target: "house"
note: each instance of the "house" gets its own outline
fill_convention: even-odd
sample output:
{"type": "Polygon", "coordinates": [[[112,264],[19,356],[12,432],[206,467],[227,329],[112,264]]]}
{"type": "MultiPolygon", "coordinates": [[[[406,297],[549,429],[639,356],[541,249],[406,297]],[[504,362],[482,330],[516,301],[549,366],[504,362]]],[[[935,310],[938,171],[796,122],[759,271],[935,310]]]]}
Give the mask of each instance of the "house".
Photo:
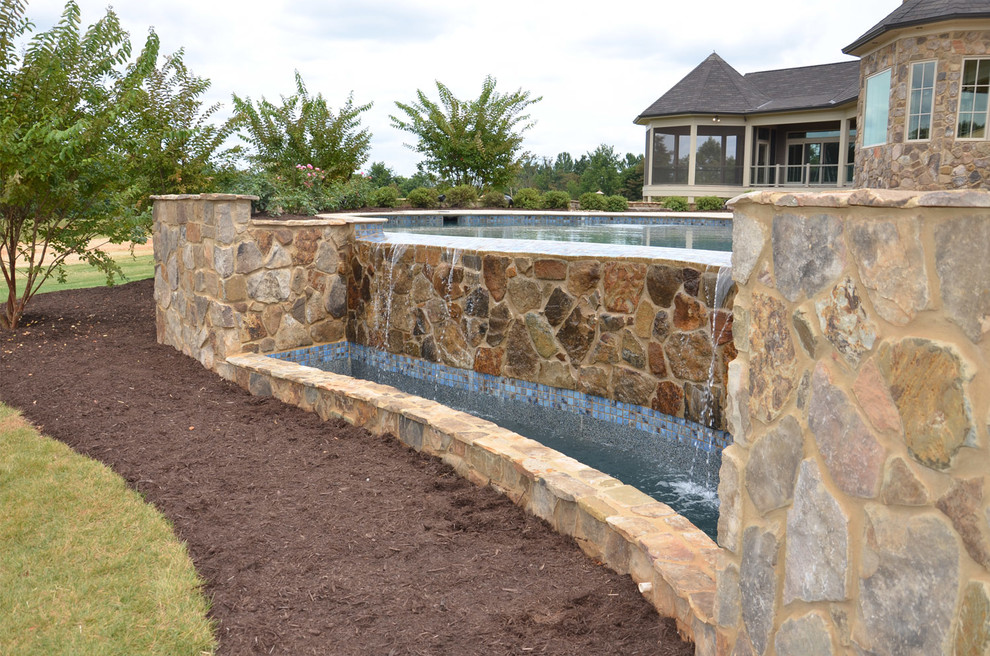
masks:
{"type": "Polygon", "coordinates": [[[647,128],[644,196],[729,196],[751,189],[769,187],[868,187],[913,189],[990,188],[990,129],[988,123],[990,88],[990,0],[908,0],[843,50],[860,60],[740,74],[714,52],[634,120],[647,128]]]}

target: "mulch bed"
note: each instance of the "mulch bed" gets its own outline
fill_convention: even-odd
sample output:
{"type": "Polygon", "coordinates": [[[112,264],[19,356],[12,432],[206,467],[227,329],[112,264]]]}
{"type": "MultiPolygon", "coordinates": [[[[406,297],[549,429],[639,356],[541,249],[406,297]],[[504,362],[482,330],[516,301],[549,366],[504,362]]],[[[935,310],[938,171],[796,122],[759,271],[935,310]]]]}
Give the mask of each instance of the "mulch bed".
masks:
{"type": "Polygon", "coordinates": [[[0,400],[19,409],[46,433],[111,466],[171,520],[205,582],[222,654],[432,654],[612,654],[689,655],[693,647],[679,640],[670,620],[659,619],[628,577],[618,576],[586,557],[577,546],[493,491],[468,484],[436,459],[419,455],[390,438],[380,438],[342,422],[322,422],[315,416],[274,400],[253,397],[171,348],[156,344],[151,280],[116,287],[51,293],[35,298],[19,330],[0,334],[0,400]]]}

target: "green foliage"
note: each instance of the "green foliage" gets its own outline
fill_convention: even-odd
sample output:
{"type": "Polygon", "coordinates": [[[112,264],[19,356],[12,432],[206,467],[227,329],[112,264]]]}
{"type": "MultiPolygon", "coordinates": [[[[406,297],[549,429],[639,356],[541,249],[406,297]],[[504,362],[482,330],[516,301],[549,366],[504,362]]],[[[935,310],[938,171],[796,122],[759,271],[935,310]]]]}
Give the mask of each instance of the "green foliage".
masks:
{"type": "Polygon", "coordinates": [[[666,209],[674,211],[686,211],[690,208],[686,198],[677,196],[673,196],[664,198],[661,204],[666,209]]]}
{"type": "Polygon", "coordinates": [[[390,185],[397,184],[399,179],[395,176],[392,170],[383,162],[375,162],[370,165],[368,172],[368,177],[370,177],[376,187],[385,187],[390,185]]]}
{"type": "Polygon", "coordinates": [[[544,208],[544,200],[542,195],[537,189],[531,188],[521,188],[513,197],[515,206],[524,209],[532,209],[537,210],[544,208]]]}
{"type": "Polygon", "coordinates": [[[439,206],[438,195],[436,188],[419,187],[407,193],[407,200],[414,208],[429,209],[434,209],[439,206]]]}
{"type": "Polygon", "coordinates": [[[725,199],[714,196],[703,196],[699,197],[696,197],[695,202],[696,209],[699,211],[719,211],[724,209],[725,203],[725,199]]]}
{"type": "Polygon", "coordinates": [[[602,211],[606,210],[607,206],[606,197],[602,194],[594,192],[585,192],[579,198],[579,207],[583,210],[602,211]]]}
{"type": "Polygon", "coordinates": [[[109,255],[89,245],[98,236],[113,243],[145,239],[148,215],[139,213],[145,186],[130,179],[134,165],[126,153],[133,140],[128,134],[147,104],[142,86],[154,70],[158,52],[158,37],[151,31],[141,52],[132,63],[130,41],[112,10],[82,34],[79,6],[69,0],[58,23],[49,30],[33,36],[23,0],[6,0],[0,9],[0,235],[0,271],[9,290],[0,320],[0,327],[16,328],[25,307],[43,282],[51,276],[60,277],[65,258],[74,253],[106,274],[108,284],[120,270],[109,255]]]}
{"type": "Polygon", "coordinates": [[[311,97],[298,70],[295,74],[296,94],[282,97],[281,107],[263,98],[255,104],[248,96],[242,99],[235,94],[233,98],[235,113],[233,122],[241,137],[256,150],[249,158],[264,171],[287,173],[297,164],[312,164],[321,168],[329,180],[345,180],[367,160],[371,134],[367,129],[360,129],[360,114],[371,107],[371,103],[355,106],[352,93],[337,114],[331,110],[321,93],[311,97]]]}
{"type": "Polygon", "coordinates": [[[491,208],[508,208],[508,200],[503,192],[492,190],[488,190],[480,197],[480,203],[482,207],[491,208]]]}
{"type": "Polygon", "coordinates": [[[645,164],[643,155],[634,156],[630,153],[626,153],[626,166],[619,173],[619,193],[627,199],[631,201],[640,201],[643,197],[644,174],[645,164]]]}
{"type": "Polygon", "coordinates": [[[375,190],[375,186],[370,177],[355,175],[343,183],[334,183],[329,190],[329,195],[338,209],[347,210],[354,210],[369,206],[371,202],[371,197],[375,190]]]}
{"type": "Polygon", "coordinates": [[[606,210],[610,212],[624,212],[628,210],[628,201],[624,196],[618,195],[611,195],[605,197],[606,210]]]}
{"type": "Polygon", "coordinates": [[[388,186],[386,187],[380,187],[374,190],[370,196],[369,205],[373,207],[393,208],[397,206],[400,196],[398,188],[394,186],[388,186]]]}
{"type": "Polygon", "coordinates": [[[459,185],[452,188],[446,192],[446,201],[450,207],[461,208],[465,208],[473,206],[478,199],[478,193],[476,188],[471,185],[459,185]]]}
{"type": "Polygon", "coordinates": [[[458,100],[444,84],[436,82],[440,102],[433,101],[421,90],[417,90],[418,103],[395,103],[404,117],[390,116],[393,127],[414,134],[418,142],[408,146],[423,156],[425,169],[456,185],[468,184],[477,187],[504,187],[511,182],[519,167],[517,155],[522,143],[522,134],[532,126],[529,115],[523,113],[528,106],[541,100],[520,89],[508,95],[496,92],[496,78],[487,75],[479,99],[458,100]]]}
{"type": "Polygon", "coordinates": [[[601,191],[606,195],[611,195],[617,192],[619,187],[619,159],[612,146],[601,145],[588,155],[584,169],[581,175],[581,189],[585,192],[601,191]]]}
{"type": "Polygon", "coordinates": [[[543,196],[544,209],[569,209],[571,197],[567,192],[561,191],[554,190],[546,192],[543,196]]]}

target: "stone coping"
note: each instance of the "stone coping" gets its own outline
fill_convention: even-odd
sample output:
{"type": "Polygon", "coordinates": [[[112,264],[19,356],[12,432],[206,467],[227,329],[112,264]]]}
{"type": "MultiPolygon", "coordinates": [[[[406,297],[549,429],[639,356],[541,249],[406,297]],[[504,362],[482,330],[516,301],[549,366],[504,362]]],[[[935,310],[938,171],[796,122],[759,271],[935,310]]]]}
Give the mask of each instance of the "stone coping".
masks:
{"type": "Polygon", "coordinates": [[[373,241],[381,244],[434,246],[480,253],[507,253],[515,256],[524,255],[543,257],[550,255],[573,258],[596,258],[619,259],[652,263],[693,264],[715,267],[727,267],[731,265],[731,252],[701,250],[677,248],[651,247],[598,243],[470,237],[393,232],[389,232],[380,237],[376,236],[373,241]]]}
{"type": "Polygon", "coordinates": [[[838,208],[854,206],[886,208],[990,208],[990,192],[978,190],[959,190],[913,191],[863,188],[859,189],[830,192],[798,192],[758,191],[746,193],[729,200],[726,205],[731,208],[739,205],[743,206],[749,204],[785,207],[819,207],[838,208]]]}
{"type": "Polygon", "coordinates": [[[369,224],[385,224],[388,219],[361,216],[350,214],[319,214],[310,218],[281,220],[277,218],[251,218],[251,224],[258,226],[281,227],[318,227],[369,224]]]}
{"type": "Polygon", "coordinates": [[[720,549],[711,539],[668,506],[618,480],[539,443],[490,422],[394,388],[248,352],[228,357],[218,371],[258,396],[272,396],[327,418],[340,418],[377,434],[392,433],[409,447],[439,457],[462,476],[479,485],[489,485],[549,524],[560,533],[573,537],[587,554],[623,574],[629,574],[661,615],[673,617],[683,638],[695,641],[699,654],[715,653],[714,611],[716,562],[720,549]]]}
{"type": "Polygon", "coordinates": [[[153,195],[149,197],[153,200],[163,200],[167,201],[178,200],[197,200],[220,201],[246,200],[255,201],[261,199],[257,196],[251,195],[212,193],[206,193],[204,194],[182,194],[160,195],[153,195]]]}
{"type": "Polygon", "coordinates": [[[468,209],[448,208],[448,209],[359,212],[355,214],[369,216],[551,216],[572,216],[577,219],[584,216],[607,217],[618,217],[634,215],[636,217],[668,218],[672,217],[702,219],[732,219],[732,211],[712,211],[708,212],[688,211],[681,212],[673,211],[649,211],[629,210],[622,212],[615,212],[584,210],[520,210],[498,209],[468,209]]]}

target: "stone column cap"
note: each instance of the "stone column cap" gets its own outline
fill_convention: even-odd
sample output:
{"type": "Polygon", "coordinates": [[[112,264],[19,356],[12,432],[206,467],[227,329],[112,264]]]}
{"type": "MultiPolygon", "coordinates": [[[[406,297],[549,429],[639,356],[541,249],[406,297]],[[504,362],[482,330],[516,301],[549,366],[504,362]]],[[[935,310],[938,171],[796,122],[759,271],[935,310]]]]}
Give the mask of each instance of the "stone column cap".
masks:
{"type": "Polygon", "coordinates": [[[798,192],[776,191],[755,191],[737,196],[728,201],[727,206],[731,208],[747,205],[770,205],[780,207],[822,207],[837,208],[855,206],[889,208],[990,208],[990,192],[981,190],[943,190],[929,191],[874,189],[865,188],[839,191],[802,191],[798,192]]]}

